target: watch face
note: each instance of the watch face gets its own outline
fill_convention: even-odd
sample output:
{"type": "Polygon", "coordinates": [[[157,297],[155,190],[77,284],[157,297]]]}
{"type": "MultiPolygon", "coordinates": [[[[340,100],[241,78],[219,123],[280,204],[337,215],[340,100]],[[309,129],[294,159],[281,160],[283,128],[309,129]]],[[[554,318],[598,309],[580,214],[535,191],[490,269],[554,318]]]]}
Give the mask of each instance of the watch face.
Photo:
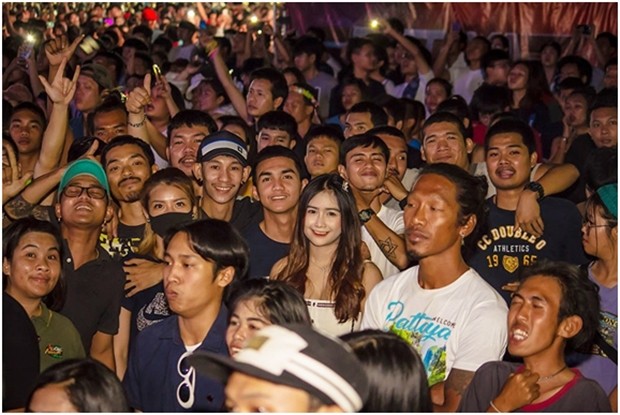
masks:
{"type": "Polygon", "coordinates": [[[370,220],[374,212],[372,210],[368,209],[366,210],[360,211],[359,214],[360,220],[364,223],[370,220]]]}

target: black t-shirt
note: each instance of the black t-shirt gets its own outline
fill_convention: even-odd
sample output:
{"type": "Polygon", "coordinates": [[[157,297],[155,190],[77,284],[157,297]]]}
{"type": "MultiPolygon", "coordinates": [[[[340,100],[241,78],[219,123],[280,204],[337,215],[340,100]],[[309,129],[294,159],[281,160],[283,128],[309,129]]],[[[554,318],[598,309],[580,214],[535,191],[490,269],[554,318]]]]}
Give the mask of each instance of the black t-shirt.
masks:
{"type": "MultiPolygon", "coordinates": [[[[164,291],[163,281],[158,282],[160,283],[139,292],[130,297],[124,296],[120,305],[131,313],[130,337],[129,342],[129,350],[131,350],[132,344],[138,334],[145,328],[161,321],[166,318],[171,314],[164,291]]],[[[135,254],[131,253],[124,260],[136,258],[145,259],[158,263],[165,263],[153,257],[135,254]]]]}
{"type": "Polygon", "coordinates": [[[73,259],[66,240],[64,242],[63,274],[66,284],[66,301],[60,312],[71,320],[80,334],[85,351],[89,353],[93,335],[98,331],[113,335],[118,332],[120,306],[124,293],[125,275],[120,261],[112,258],[103,248],[98,247],[98,258],[83,265],[76,270],[73,265],[73,259]]]}
{"type": "Polygon", "coordinates": [[[540,201],[541,216],[544,223],[544,231],[542,236],[538,238],[521,231],[516,231],[514,226],[515,212],[498,208],[490,197],[486,202],[490,210],[488,218],[487,228],[484,234],[476,243],[476,250],[468,263],[473,268],[491,285],[501,294],[509,305],[511,300],[509,292],[502,290],[502,286],[518,279],[519,269],[542,259],[564,261],[577,265],[587,262],[581,242],[581,217],[577,209],[572,203],[559,198],[547,197],[540,201]]]}
{"type": "Polygon", "coordinates": [[[136,251],[144,235],[145,228],[145,224],[135,226],[131,226],[119,223],[117,230],[118,237],[111,239],[106,234],[102,233],[100,235],[100,246],[106,250],[110,255],[116,258],[121,257],[125,257],[129,254],[136,251]]]}
{"type": "Polygon", "coordinates": [[[277,242],[271,239],[263,232],[258,223],[250,225],[243,234],[250,250],[250,268],[248,274],[249,278],[257,278],[268,277],[273,266],[277,261],[285,256],[289,253],[290,244],[277,242]]]}
{"type": "MultiPolygon", "coordinates": [[[[249,225],[256,223],[260,223],[263,219],[262,207],[260,203],[255,201],[248,197],[243,197],[235,200],[230,224],[234,226],[242,234],[249,225]]],[[[200,213],[200,219],[206,219],[210,217],[201,208],[200,213]]]]}
{"type": "Polygon", "coordinates": [[[2,309],[3,331],[2,349],[3,357],[2,361],[3,365],[2,371],[3,383],[3,397],[2,410],[6,411],[24,407],[38,377],[40,368],[40,359],[37,334],[30,318],[20,303],[4,292],[2,309]]]}
{"type": "Polygon", "coordinates": [[[575,138],[565,156],[565,163],[573,164],[579,171],[580,175],[576,182],[567,189],[556,196],[565,198],[576,204],[585,201],[586,197],[585,192],[585,185],[584,172],[587,159],[589,155],[596,147],[589,134],[584,134],[575,138]]]}

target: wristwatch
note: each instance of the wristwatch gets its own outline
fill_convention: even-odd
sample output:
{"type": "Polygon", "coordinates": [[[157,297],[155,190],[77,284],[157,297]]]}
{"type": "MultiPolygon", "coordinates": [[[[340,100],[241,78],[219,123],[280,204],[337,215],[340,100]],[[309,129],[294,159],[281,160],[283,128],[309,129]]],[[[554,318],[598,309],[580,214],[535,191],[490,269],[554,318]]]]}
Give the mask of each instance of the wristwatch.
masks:
{"type": "Polygon", "coordinates": [[[370,208],[366,209],[365,209],[358,212],[359,218],[362,223],[363,224],[367,223],[375,214],[374,210],[370,208]]]}
{"type": "Polygon", "coordinates": [[[531,181],[523,188],[530,190],[538,194],[538,200],[542,200],[544,198],[545,194],[544,189],[540,183],[535,181],[531,181]]]}

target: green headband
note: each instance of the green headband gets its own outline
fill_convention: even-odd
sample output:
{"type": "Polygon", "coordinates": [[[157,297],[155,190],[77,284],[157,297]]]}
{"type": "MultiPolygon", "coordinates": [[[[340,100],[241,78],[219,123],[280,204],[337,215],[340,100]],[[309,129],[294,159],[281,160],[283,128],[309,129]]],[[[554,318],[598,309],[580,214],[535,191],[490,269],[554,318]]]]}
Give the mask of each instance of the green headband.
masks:
{"type": "Polygon", "coordinates": [[[602,186],[597,189],[596,193],[598,194],[609,213],[613,215],[615,219],[617,219],[618,199],[617,187],[617,183],[613,183],[602,186]]]}
{"type": "Polygon", "coordinates": [[[317,101],[316,99],[310,91],[304,88],[293,85],[289,87],[289,91],[291,92],[295,92],[300,94],[310,102],[312,106],[317,106],[317,101]]]}

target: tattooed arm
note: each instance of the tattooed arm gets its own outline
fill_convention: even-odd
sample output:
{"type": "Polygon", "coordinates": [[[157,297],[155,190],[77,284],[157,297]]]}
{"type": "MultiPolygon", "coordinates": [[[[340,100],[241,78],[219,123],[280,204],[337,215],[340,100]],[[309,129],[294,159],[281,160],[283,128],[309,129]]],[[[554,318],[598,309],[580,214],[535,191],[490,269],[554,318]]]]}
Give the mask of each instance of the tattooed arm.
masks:
{"type": "Polygon", "coordinates": [[[41,220],[49,220],[49,214],[48,207],[39,205],[40,201],[42,200],[58,186],[61,177],[66,167],[62,167],[54,170],[36,179],[29,185],[17,196],[9,201],[3,206],[5,214],[11,219],[15,220],[32,215],[41,220]]]}
{"type": "Polygon", "coordinates": [[[375,214],[369,221],[364,224],[369,233],[375,241],[387,259],[399,269],[402,270],[406,269],[409,265],[404,238],[402,235],[399,235],[391,229],[375,214]]]}
{"type": "Polygon", "coordinates": [[[460,403],[461,399],[474,375],[475,372],[457,369],[452,369],[445,382],[434,385],[431,389],[431,394],[434,408],[434,412],[456,412],[460,403]]]}

